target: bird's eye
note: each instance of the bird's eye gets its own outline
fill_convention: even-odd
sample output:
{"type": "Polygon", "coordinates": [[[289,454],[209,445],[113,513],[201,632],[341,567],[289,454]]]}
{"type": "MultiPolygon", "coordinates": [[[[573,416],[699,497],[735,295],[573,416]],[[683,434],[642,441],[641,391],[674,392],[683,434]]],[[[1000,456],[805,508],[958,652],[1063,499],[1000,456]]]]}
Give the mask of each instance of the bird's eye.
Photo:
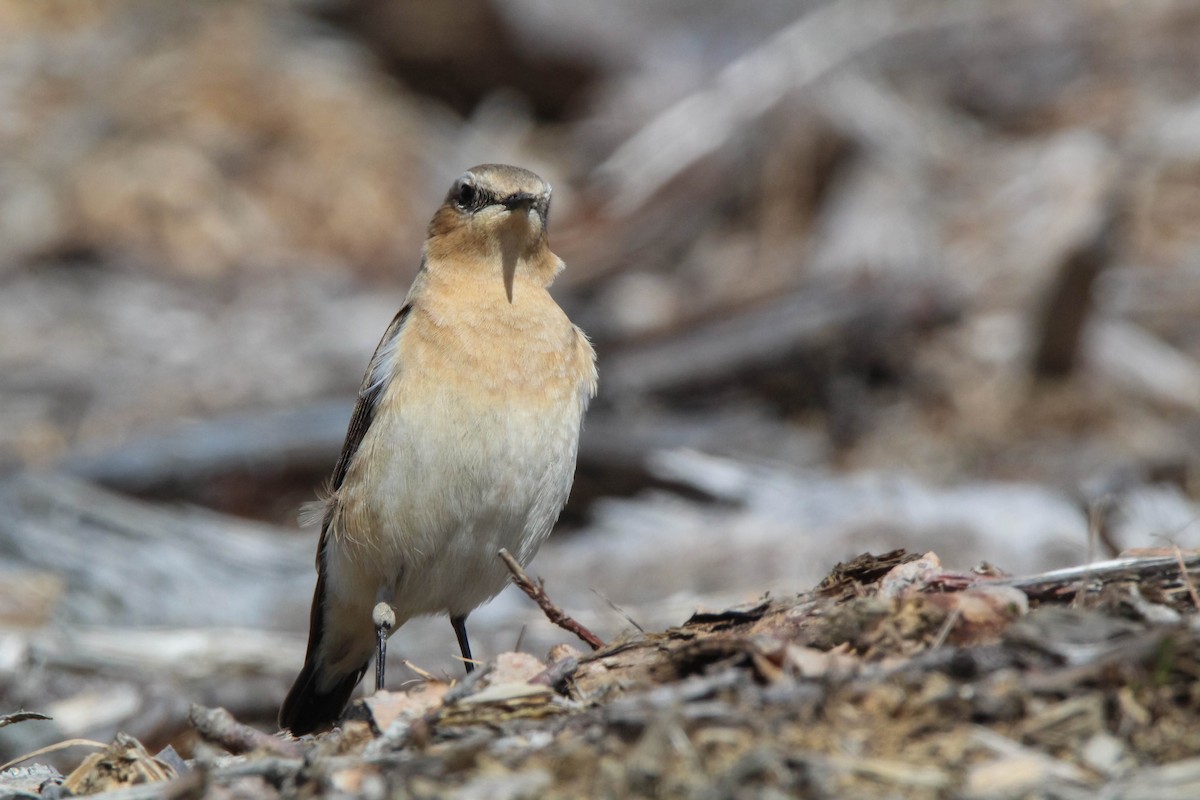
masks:
{"type": "Polygon", "coordinates": [[[477,190],[471,183],[464,181],[458,187],[455,198],[455,202],[463,209],[469,209],[474,207],[478,196],[477,190]]]}

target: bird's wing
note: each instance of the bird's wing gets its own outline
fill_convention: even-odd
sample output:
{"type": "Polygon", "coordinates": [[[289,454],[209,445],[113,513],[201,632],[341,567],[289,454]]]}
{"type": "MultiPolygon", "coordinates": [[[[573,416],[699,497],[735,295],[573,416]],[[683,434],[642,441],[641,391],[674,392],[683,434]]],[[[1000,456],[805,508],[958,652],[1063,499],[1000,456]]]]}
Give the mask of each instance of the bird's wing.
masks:
{"type": "Polygon", "coordinates": [[[396,314],[376,349],[359,390],[341,453],[334,470],[326,497],[314,506],[302,512],[302,518],[309,513],[322,517],[321,532],[316,557],[317,578],[310,615],[310,625],[305,665],[280,710],[280,725],[298,734],[308,732],[336,720],[366,668],[366,663],[346,674],[330,677],[324,674],[320,651],[325,629],[324,608],[326,592],[326,552],[337,507],[337,492],[342,486],[354,457],[371,425],[382,394],[390,376],[398,340],[411,310],[411,304],[405,304],[396,314]]]}
{"type": "Polygon", "coordinates": [[[352,462],[373,420],[392,368],[392,362],[401,333],[412,308],[411,304],[405,304],[396,314],[377,346],[359,389],[341,452],[326,490],[320,499],[301,508],[301,525],[309,520],[322,522],[316,560],[318,572],[322,571],[322,555],[326,545],[337,506],[337,493],[342,486],[352,462]]]}
{"type": "Polygon", "coordinates": [[[334,469],[330,484],[330,491],[336,493],[341,487],[350,465],[362,442],[372,422],[382,393],[391,374],[392,362],[401,332],[412,308],[411,304],[406,304],[397,313],[376,348],[359,390],[341,453],[334,469]]]}

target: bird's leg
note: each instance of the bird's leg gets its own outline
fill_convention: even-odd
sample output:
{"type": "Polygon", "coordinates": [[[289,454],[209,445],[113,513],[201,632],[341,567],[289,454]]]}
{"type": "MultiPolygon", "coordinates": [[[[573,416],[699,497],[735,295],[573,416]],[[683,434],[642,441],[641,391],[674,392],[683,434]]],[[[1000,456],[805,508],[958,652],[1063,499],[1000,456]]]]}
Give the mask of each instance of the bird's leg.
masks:
{"type": "Polygon", "coordinates": [[[376,661],[376,691],[382,691],[384,687],[387,639],[396,627],[396,616],[390,605],[385,602],[378,602],[373,610],[372,617],[375,627],[377,644],[376,661]]]}
{"type": "Polygon", "coordinates": [[[455,632],[465,665],[466,672],[469,674],[474,670],[474,662],[472,657],[466,629],[466,615],[450,617],[450,621],[455,632]]]}

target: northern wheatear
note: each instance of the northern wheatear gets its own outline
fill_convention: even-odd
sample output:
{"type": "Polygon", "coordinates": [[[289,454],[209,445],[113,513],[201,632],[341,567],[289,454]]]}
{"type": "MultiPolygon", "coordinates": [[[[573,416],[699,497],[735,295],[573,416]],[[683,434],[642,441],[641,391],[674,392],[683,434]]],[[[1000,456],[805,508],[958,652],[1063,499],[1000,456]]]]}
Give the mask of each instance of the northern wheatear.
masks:
{"type": "Polygon", "coordinates": [[[374,655],[377,660],[376,684],[382,688],[386,637],[412,616],[444,612],[449,615],[469,673],[472,665],[465,624],[467,614],[505,587],[509,575],[497,552],[505,547],[524,564],[532,558],[558,518],[572,484],[582,417],[596,388],[595,354],[585,335],[571,323],[546,290],[564,264],[548,247],[547,226],[551,189],[540,177],[519,167],[489,164],[472,168],[456,181],[429,225],[419,274],[370,361],[323,509],[306,661],[280,711],[279,724],[298,736],[336,722],[374,655]]]}

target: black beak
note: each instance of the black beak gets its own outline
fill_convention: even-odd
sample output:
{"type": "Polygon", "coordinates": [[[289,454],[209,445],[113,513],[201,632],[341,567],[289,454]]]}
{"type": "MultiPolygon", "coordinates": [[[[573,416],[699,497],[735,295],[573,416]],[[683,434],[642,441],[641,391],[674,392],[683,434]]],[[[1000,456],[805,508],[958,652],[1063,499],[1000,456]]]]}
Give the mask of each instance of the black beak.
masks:
{"type": "Polygon", "coordinates": [[[503,200],[503,204],[507,209],[512,210],[519,208],[523,208],[527,209],[532,208],[539,199],[539,196],[528,192],[518,192],[507,197],[503,200]]]}

